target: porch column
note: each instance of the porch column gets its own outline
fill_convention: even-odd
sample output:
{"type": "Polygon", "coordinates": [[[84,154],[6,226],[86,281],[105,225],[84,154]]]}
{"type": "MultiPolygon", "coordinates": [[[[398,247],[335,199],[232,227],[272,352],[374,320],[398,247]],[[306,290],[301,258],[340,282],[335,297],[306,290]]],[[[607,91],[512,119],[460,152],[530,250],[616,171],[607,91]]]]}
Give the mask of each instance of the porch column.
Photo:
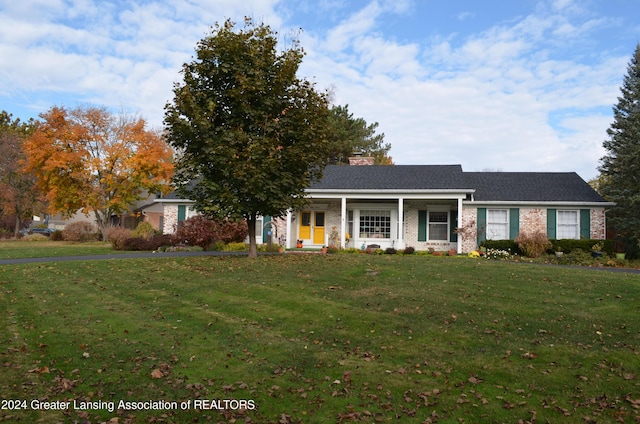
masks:
{"type": "Polygon", "coordinates": [[[342,197],[341,202],[341,232],[340,245],[342,249],[346,248],[346,242],[347,214],[346,201],[346,197],[342,197]]]}
{"type": "MultiPolygon", "coordinates": [[[[459,228],[463,226],[462,219],[462,198],[458,198],[458,210],[457,208],[458,213],[457,218],[458,226],[459,228]]],[[[461,234],[457,234],[457,253],[460,254],[462,253],[462,236],[461,234]]]]}
{"type": "Polygon", "coordinates": [[[397,249],[404,249],[404,235],[403,224],[404,220],[403,211],[404,208],[403,203],[403,198],[398,198],[398,220],[397,249]]]}
{"type": "Polygon", "coordinates": [[[284,246],[286,249],[291,248],[291,240],[292,220],[292,212],[290,209],[287,211],[286,224],[286,235],[285,246],[284,246]]]}

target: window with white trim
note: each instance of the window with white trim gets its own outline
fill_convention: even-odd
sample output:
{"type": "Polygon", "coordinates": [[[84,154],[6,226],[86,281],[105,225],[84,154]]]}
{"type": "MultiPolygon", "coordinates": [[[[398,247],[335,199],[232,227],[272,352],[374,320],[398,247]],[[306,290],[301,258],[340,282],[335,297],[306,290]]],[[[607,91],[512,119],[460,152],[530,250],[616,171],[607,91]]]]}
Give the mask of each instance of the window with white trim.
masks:
{"type": "Polygon", "coordinates": [[[579,214],[577,210],[557,210],[557,233],[556,235],[557,239],[579,239],[580,237],[579,214]]]}
{"type": "Polygon", "coordinates": [[[509,221],[508,223],[509,214],[507,209],[487,209],[486,238],[490,240],[509,240],[509,221]]]}
{"type": "Polygon", "coordinates": [[[391,238],[391,212],[388,210],[361,210],[359,218],[359,238],[384,238],[388,239],[391,238]]]}
{"type": "Polygon", "coordinates": [[[186,219],[187,219],[191,218],[200,214],[193,206],[187,206],[186,211],[186,219]]]}
{"type": "Polygon", "coordinates": [[[448,221],[449,213],[445,211],[428,211],[428,239],[435,241],[448,241],[448,221]]]}

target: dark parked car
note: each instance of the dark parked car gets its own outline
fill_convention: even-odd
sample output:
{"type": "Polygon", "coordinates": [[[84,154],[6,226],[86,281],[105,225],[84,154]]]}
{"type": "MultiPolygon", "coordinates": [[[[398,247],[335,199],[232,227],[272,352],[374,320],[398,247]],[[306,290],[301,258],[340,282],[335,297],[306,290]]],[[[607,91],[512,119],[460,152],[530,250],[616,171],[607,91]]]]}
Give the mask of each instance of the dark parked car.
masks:
{"type": "Polygon", "coordinates": [[[55,231],[54,229],[46,228],[28,228],[30,229],[25,229],[21,230],[22,235],[33,234],[41,234],[46,236],[50,236],[55,231]]]}

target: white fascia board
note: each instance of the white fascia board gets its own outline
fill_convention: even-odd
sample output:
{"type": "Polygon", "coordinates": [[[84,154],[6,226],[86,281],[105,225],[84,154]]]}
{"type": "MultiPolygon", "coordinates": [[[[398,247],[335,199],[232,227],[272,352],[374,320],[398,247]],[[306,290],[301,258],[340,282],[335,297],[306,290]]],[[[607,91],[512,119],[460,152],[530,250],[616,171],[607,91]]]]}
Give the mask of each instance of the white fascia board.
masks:
{"type": "Polygon", "coordinates": [[[154,202],[159,203],[169,203],[176,204],[174,203],[185,204],[195,204],[195,201],[194,201],[187,199],[173,199],[157,198],[159,199],[154,199],[154,202]]]}
{"type": "Polygon", "coordinates": [[[410,199],[453,199],[466,198],[467,194],[475,192],[473,189],[439,190],[378,190],[373,189],[369,190],[306,190],[307,198],[315,198],[338,199],[345,197],[351,199],[365,198],[368,199],[372,198],[381,199],[395,199],[399,198],[410,199]]]}
{"type": "Polygon", "coordinates": [[[600,207],[608,207],[615,206],[616,202],[588,202],[566,201],[467,201],[463,200],[463,205],[476,206],[542,206],[547,207],[551,206],[566,207],[577,207],[581,206],[600,207]]]}

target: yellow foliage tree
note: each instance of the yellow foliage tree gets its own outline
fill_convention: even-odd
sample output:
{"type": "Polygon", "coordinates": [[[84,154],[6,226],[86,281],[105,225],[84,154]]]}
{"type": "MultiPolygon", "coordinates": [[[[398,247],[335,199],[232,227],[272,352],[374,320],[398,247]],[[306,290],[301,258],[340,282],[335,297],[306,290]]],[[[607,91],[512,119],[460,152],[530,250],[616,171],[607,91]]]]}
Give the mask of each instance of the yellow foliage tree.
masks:
{"type": "Polygon", "coordinates": [[[136,202],[153,193],[165,193],[171,190],[170,183],[173,173],[172,150],[158,131],[147,130],[145,119],[122,114],[113,116],[106,108],[86,106],[68,110],[62,107],[52,107],[48,112],[41,114],[35,133],[25,141],[26,169],[36,174],[38,187],[46,195],[51,213],[60,213],[68,217],[80,210],[87,215],[93,211],[98,227],[103,228],[109,224],[111,216],[126,212],[136,202]]]}

